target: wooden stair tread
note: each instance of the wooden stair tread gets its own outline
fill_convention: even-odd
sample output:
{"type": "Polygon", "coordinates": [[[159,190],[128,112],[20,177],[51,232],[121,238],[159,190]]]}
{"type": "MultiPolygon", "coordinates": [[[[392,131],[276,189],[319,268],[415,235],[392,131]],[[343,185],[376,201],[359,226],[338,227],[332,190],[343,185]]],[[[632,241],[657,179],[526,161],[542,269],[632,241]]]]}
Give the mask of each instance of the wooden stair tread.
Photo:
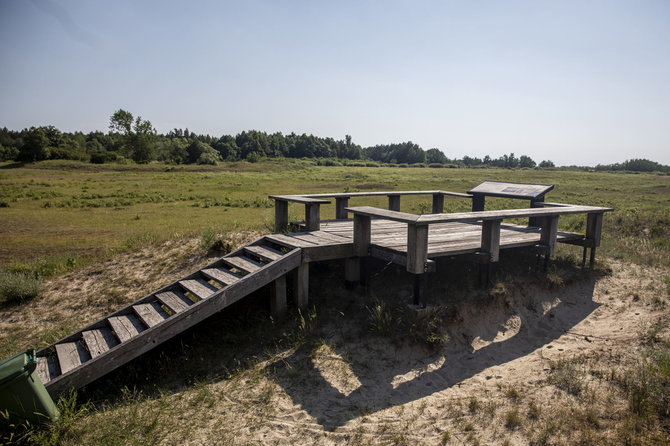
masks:
{"type": "Polygon", "coordinates": [[[81,365],[83,363],[91,359],[90,355],[80,342],[70,342],[59,344],[55,346],[59,364],[62,374],[66,373],[81,365]]]}
{"type": "Polygon", "coordinates": [[[226,263],[234,267],[245,271],[249,273],[252,273],[263,267],[264,265],[249,258],[244,256],[232,256],[221,259],[226,263]]]}
{"type": "Polygon", "coordinates": [[[117,316],[108,318],[108,320],[117,337],[118,337],[121,342],[124,342],[139,334],[145,330],[145,326],[141,323],[137,317],[132,314],[117,316]]]}
{"type": "Polygon", "coordinates": [[[207,268],[200,271],[205,275],[226,285],[230,285],[238,281],[241,277],[231,272],[224,268],[207,268]]]}
{"type": "Polygon", "coordinates": [[[165,292],[156,294],[156,297],[165,305],[171,310],[176,313],[186,310],[189,306],[193,304],[193,301],[188,298],[178,291],[169,291],[165,292]]]}
{"type": "Polygon", "coordinates": [[[270,247],[264,246],[262,245],[246,246],[245,251],[249,252],[268,262],[271,262],[279,259],[285,255],[281,252],[270,247]]]}
{"type": "Polygon", "coordinates": [[[82,336],[92,358],[94,358],[114,347],[120,343],[109,328],[103,327],[103,328],[82,332],[82,336]]]}
{"type": "Polygon", "coordinates": [[[49,362],[50,358],[52,363],[54,358],[48,357],[38,357],[38,361],[36,371],[41,382],[44,384],[51,380],[52,373],[50,371],[49,362]]]}
{"type": "Polygon", "coordinates": [[[205,299],[211,295],[219,289],[201,279],[188,279],[186,280],[179,281],[179,284],[187,291],[191,292],[197,297],[201,299],[205,299]]]}
{"type": "Polygon", "coordinates": [[[169,317],[169,316],[156,300],[154,302],[136,305],[133,306],[133,308],[142,321],[149,327],[152,327],[163,321],[169,317]]]}

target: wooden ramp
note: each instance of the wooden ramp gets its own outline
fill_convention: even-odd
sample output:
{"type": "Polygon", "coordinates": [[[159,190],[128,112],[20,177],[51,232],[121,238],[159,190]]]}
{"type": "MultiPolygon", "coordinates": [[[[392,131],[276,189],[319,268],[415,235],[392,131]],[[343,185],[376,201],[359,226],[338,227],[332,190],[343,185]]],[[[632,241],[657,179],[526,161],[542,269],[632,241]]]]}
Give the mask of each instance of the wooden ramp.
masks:
{"type": "Polygon", "coordinates": [[[301,262],[300,248],[290,249],[282,248],[265,237],[245,247],[221,258],[215,262],[153,293],[38,352],[38,374],[50,394],[55,395],[72,388],[79,388],[99,378],[246,296],[300,266],[301,262]]]}

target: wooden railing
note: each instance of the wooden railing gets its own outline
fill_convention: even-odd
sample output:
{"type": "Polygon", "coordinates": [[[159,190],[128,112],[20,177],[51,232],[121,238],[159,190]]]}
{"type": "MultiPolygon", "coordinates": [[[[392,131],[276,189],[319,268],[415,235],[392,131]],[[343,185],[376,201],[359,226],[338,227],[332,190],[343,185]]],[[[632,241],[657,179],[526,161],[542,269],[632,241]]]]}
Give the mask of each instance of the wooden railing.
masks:
{"type": "Polygon", "coordinates": [[[587,213],[586,235],[583,241],[584,248],[590,247],[592,262],[596,247],[600,245],[602,218],[604,212],[612,211],[612,208],[572,205],[552,203],[553,207],[468,212],[458,213],[417,215],[367,206],[345,208],[354,215],[354,254],[359,257],[369,256],[371,240],[371,218],[377,218],[407,223],[407,257],[406,268],[409,273],[422,274],[428,270],[428,229],[430,224],[454,222],[482,222],[482,230],[480,254],[486,256],[486,262],[497,262],[499,257],[501,223],[503,219],[513,218],[532,217],[537,221],[541,231],[539,246],[546,250],[547,256],[555,251],[558,226],[558,219],[560,215],[587,213]]]}
{"type": "Polygon", "coordinates": [[[320,230],[320,205],[330,203],[326,198],[335,198],[336,202],[335,219],[348,219],[347,209],[350,198],[357,197],[388,196],[388,210],[393,211],[400,211],[400,197],[411,195],[432,195],[432,213],[437,214],[442,213],[444,209],[444,196],[450,196],[464,198],[473,198],[470,194],[436,190],[428,191],[386,191],[330,193],[295,195],[272,195],[268,197],[275,200],[275,231],[282,232],[288,225],[288,202],[301,203],[305,205],[305,226],[307,231],[320,230]]]}

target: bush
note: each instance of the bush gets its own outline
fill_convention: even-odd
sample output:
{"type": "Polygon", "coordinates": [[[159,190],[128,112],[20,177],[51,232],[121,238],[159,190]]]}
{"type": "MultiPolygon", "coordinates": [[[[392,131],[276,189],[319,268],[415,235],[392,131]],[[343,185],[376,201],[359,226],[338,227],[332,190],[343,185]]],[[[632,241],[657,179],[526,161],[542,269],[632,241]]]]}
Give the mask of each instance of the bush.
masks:
{"type": "Polygon", "coordinates": [[[197,160],[197,164],[199,164],[216,165],[218,160],[220,160],[220,156],[217,154],[219,153],[203,152],[197,160]]]}
{"type": "Polygon", "coordinates": [[[101,151],[97,151],[90,154],[90,162],[96,164],[103,164],[109,162],[113,162],[117,160],[118,155],[114,152],[101,151]]]}
{"type": "Polygon", "coordinates": [[[442,168],[447,167],[443,164],[441,163],[431,163],[427,166],[430,168],[442,168]]]}
{"type": "Polygon", "coordinates": [[[19,272],[13,272],[4,270],[0,270],[0,303],[19,303],[37,296],[41,291],[41,281],[33,276],[24,274],[19,272]]]}
{"type": "Polygon", "coordinates": [[[5,147],[1,145],[0,146],[0,161],[12,161],[17,159],[19,154],[19,150],[17,148],[13,147],[5,147]]]}

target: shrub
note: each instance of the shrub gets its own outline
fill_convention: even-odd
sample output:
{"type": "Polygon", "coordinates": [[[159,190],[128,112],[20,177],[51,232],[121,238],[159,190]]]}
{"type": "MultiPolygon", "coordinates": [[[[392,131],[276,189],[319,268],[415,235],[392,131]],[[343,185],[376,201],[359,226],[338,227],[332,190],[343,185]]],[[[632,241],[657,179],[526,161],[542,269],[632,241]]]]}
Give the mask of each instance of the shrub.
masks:
{"type": "Polygon", "coordinates": [[[19,303],[37,296],[41,291],[41,281],[36,277],[18,272],[0,270],[0,303],[19,303]]]}
{"type": "Polygon", "coordinates": [[[117,160],[117,154],[114,152],[101,151],[97,151],[90,154],[90,162],[94,164],[103,164],[109,162],[113,162],[117,160]]]}
{"type": "Polygon", "coordinates": [[[5,147],[1,145],[0,146],[0,161],[12,161],[17,159],[19,155],[19,151],[17,148],[13,147],[5,147]]]}

